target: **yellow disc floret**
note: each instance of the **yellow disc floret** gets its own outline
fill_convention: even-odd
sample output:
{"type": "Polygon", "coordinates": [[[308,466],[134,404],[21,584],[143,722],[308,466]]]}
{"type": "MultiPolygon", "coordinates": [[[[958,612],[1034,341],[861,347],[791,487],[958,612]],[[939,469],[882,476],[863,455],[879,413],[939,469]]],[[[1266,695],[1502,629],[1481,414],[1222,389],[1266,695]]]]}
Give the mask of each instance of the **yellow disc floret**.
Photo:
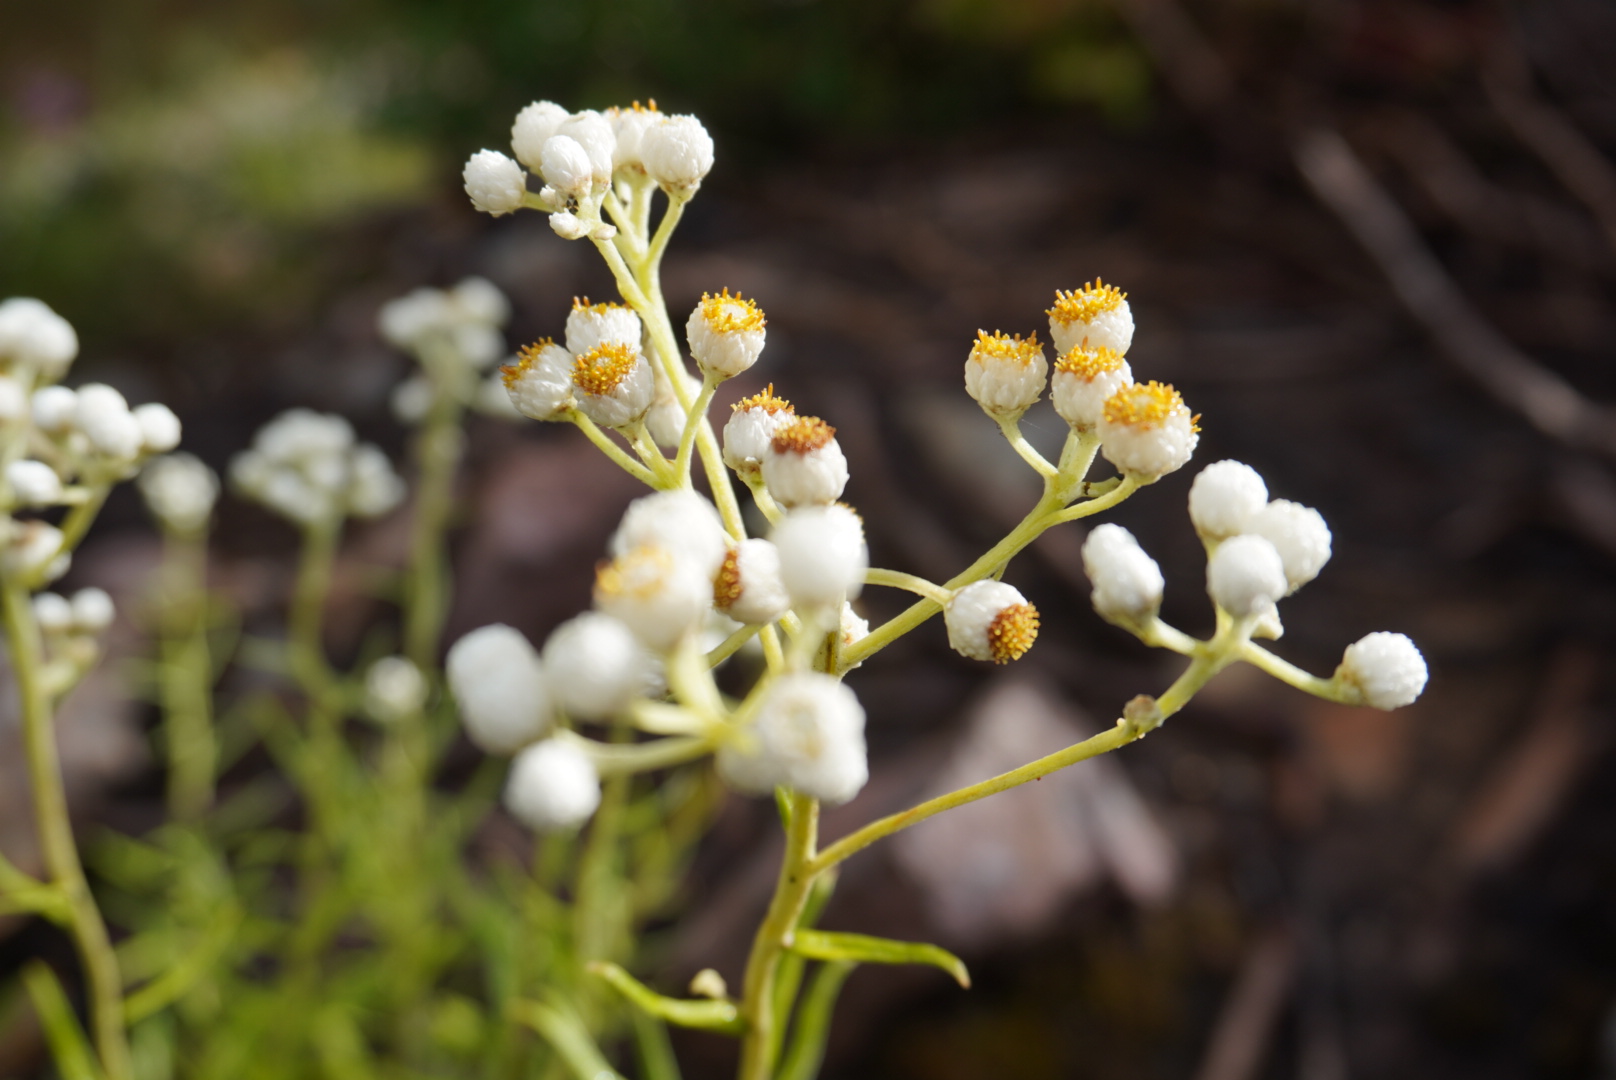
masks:
{"type": "Polygon", "coordinates": [[[1126,294],[1114,286],[1107,285],[1097,278],[1078,290],[1057,290],[1054,306],[1046,312],[1051,318],[1063,324],[1092,322],[1098,315],[1117,309],[1126,299],[1126,294]]]}
{"type": "Polygon", "coordinates": [[[667,579],[675,569],[673,556],[661,547],[643,545],[615,559],[597,564],[595,594],[597,601],[624,598],[643,600],[652,598],[665,588],[667,579]]]}
{"type": "Polygon", "coordinates": [[[794,408],[788,400],[776,396],[773,391],[773,386],[771,382],[761,393],[741,399],[732,406],[732,411],[737,412],[754,409],[759,409],[771,415],[779,413],[794,414],[794,408]]]}
{"type": "Polygon", "coordinates": [[[1002,609],[989,625],[986,634],[989,647],[995,663],[1002,664],[1018,659],[1030,649],[1036,639],[1040,623],[1036,607],[1029,603],[1010,605],[1002,609]]]}
{"type": "Polygon", "coordinates": [[[575,361],[572,382],[584,393],[599,396],[607,395],[623,383],[640,359],[639,351],[632,346],[611,342],[606,342],[578,356],[575,361]]]}
{"type": "Polygon", "coordinates": [[[726,286],[719,295],[704,293],[700,304],[702,317],[714,332],[723,334],[762,329],[767,324],[764,314],[754,301],[745,299],[738,292],[732,296],[726,286]]]}
{"type": "Polygon", "coordinates": [[[804,415],[795,419],[781,427],[773,436],[772,447],[775,453],[787,453],[806,454],[824,447],[834,438],[835,429],[820,418],[804,415]]]}
{"type": "Polygon", "coordinates": [[[1057,360],[1055,370],[1059,373],[1073,374],[1088,382],[1102,375],[1119,370],[1125,362],[1123,355],[1115,350],[1104,346],[1089,348],[1085,343],[1068,351],[1057,360]]]}
{"type": "MultiPolygon", "coordinates": [[[[1160,424],[1175,414],[1187,412],[1181,396],[1172,386],[1152,380],[1146,383],[1136,383],[1122,388],[1105,401],[1103,413],[1105,422],[1135,428],[1149,428],[1160,424]]],[[[1192,430],[1199,430],[1193,426],[1198,417],[1191,418],[1192,430]]]]}
{"type": "Polygon", "coordinates": [[[1013,336],[998,332],[990,335],[980,329],[968,359],[979,364],[985,364],[991,361],[1010,361],[1024,367],[1042,358],[1042,347],[1035,332],[1024,341],[1019,334],[1013,336]]]}
{"type": "Polygon", "coordinates": [[[741,598],[744,590],[739,567],[739,547],[730,547],[727,552],[714,580],[713,596],[715,609],[726,611],[741,598]]]}
{"type": "Polygon", "coordinates": [[[587,296],[580,297],[574,296],[572,306],[572,311],[588,311],[598,315],[603,314],[610,310],[625,308],[624,304],[613,302],[592,303],[587,296]]]}
{"type": "Polygon", "coordinates": [[[553,338],[544,338],[524,347],[518,351],[516,363],[503,365],[500,369],[500,375],[504,385],[509,391],[531,367],[538,362],[541,354],[545,349],[554,346],[553,338]]]}

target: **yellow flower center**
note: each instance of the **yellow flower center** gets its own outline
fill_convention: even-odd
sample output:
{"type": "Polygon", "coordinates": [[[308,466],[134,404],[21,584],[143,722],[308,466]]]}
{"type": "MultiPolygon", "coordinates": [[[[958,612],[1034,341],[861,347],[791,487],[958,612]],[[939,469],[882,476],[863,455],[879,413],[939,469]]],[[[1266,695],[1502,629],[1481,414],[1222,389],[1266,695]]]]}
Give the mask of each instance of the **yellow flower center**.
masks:
{"type": "Polygon", "coordinates": [[[1040,623],[1037,609],[1030,603],[1010,605],[1000,611],[987,628],[987,640],[994,663],[1002,664],[1018,659],[1030,649],[1036,639],[1040,623]]]}
{"type": "Polygon", "coordinates": [[[1116,309],[1126,301],[1126,294],[1115,287],[1107,285],[1099,278],[1078,290],[1056,291],[1055,305],[1045,313],[1065,326],[1075,322],[1090,322],[1099,315],[1116,309]]]}
{"type": "Polygon", "coordinates": [[[596,396],[606,396],[623,383],[640,359],[639,351],[632,346],[611,342],[606,342],[578,356],[575,361],[572,381],[583,392],[596,396]]]}
{"type": "Polygon", "coordinates": [[[732,297],[726,287],[720,295],[703,294],[700,306],[703,318],[714,332],[723,334],[762,329],[767,324],[764,314],[754,301],[744,299],[738,292],[732,297]]]}
{"type": "Polygon", "coordinates": [[[805,454],[819,449],[831,442],[835,434],[835,429],[820,418],[804,415],[795,419],[781,427],[773,436],[772,447],[775,452],[805,454]]]}
{"type": "Polygon", "coordinates": [[[544,350],[554,346],[553,338],[544,338],[518,350],[517,363],[504,365],[499,369],[504,386],[509,390],[517,383],[528,370],[538,362],[544,350]]]}
{"type": "Polygon", "coordinates": [[[1019,335],[1010,336],[998,331],[991,335],[979,330],[977,339],[972,348],[969,359],[983,365],[990,362],[1007,361],[1026,367],[1042,356],[1042,347],[1035,332],[1024,341],[1019,335]]]}
{"type": "Polygon", "coordinates": [[[587,296],[579,297],[575,296],[573,300],[572,311],[588,311],[596,315],[603,315],[611,309],[622,309],[625,305],[619,303],[609,302],[596,303],[592,304],[587,296]]]}
{"type": "Polygon", "coordinates": [[[714,581],[714,607],[721,611],[725,611],[741,598],[744,590],[738,565],[738,548],[732,547],[727,552],[714,581]]]}
{"type": "Polygon", "coordinates": [[[1089,348],[1086,337],[1083,343],[1070,350],[1059,358],[1055,366],[1056,371],[1076,375],[1086,381],[1092,381],[1101,375],[1119,370],[1124,362],[1123,354],[1104,346],[1089,348]]]}
{"type": "Polygon", "coordinates": [[[794,415],[794,408],[788,400],[776,396],[773,391],[773,384],[771,383],[760,393],[740,400],[731,407],[733,412],[755,409],[759,409],[771,415],[781,412],[794,415]]]}
{"type": "MultiPolygon", "coordinates": [[[[1137,383],[1123,387],[1107,399],[1103,408],[1103,420],[1108,423],[1140,428],[1149,428],[1160,424],[1176,414],[1187,413],[1182,397],[1172,386],[1153,381],[1141,384],[1137,383]]],[[[1192,430],[1198,430],[1194,426],[1199,417],[1190,417],[1192,430]]]]}
{"type": "Polygon", "coordinates": [[[618,558],[598,565],[595,586],[595,597],[608,599],[625,597],[642,600],[650,599],[663,589],[667,579],[674,569],[673,557],[661,547],[646,545],[637,548],[618,558]]]}

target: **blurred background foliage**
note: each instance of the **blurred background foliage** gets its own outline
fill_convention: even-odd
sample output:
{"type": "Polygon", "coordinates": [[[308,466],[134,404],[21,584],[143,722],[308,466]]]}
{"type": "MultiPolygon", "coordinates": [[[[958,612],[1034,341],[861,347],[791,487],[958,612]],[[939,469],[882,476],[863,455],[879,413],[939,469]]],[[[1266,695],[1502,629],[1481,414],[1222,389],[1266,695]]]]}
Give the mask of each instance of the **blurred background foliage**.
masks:
{"type": "Polygon", "coordinates": [[[1137,122],[1149,107],[1149,65],[1108,6],[1091,0],[717,0],[706,4],[677,0],[353,0],[341,3],[281,0],[84,0],[70,5],[14,5],[0,46],[0,294],[37,294],[71,315],[90,343],[170,340],[223,326],[272,332],[298,325],[332,288],[367,271],[353,241],[380,218],[459,197],[457,168],[471,149],[506,144],[508,118],[528,100],[547,97],[578,108],[656,96],[664,109],[697,112],[717,131],[726,162],[718,184],[745,184],[747,169],[816,146],[933,139],[1002,123],[1012,106],[1030,119],[1079,103],[1118,125],[1137,122]]]}

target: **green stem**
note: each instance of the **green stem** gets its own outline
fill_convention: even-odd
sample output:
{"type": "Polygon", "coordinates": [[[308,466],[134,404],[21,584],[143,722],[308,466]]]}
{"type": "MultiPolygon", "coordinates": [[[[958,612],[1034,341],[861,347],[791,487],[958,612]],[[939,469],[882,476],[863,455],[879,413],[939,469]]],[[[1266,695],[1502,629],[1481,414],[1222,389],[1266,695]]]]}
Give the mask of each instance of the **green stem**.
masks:
{"type": "Polygon", "coordinates": [[[865,580],[867,584],[897,588],[911,592],[930,599],[941,605],[946,605],[952,598],[952,593],[943,587],[918,576],[899,571],[880,568],[871,568],[866,571],[865,580]]]}
{"type": "Polygon", "coordinates": [[[133,1068],[123,1017],[122,978],[105,923],[90,892],[76,848],[57,750],[50,707],[39,676],[43,664],[39,634],[27,592],[9,580],[0,586],[0,599],[18,696],[39,841],[52,882],[65,893],[71,912],[68,926],[85,971],[94,1044],[107,1080],[132,1080],[133,1068]]]}
{"type": "Polygon", "coordinates": [[[1344,687],[1334,679],[1326,679],[1312,674],[1282,659],[1260,646],[1248,641],[1244,643],[1240,651],[1240,658],[1281,681],[1320,698],[1341,703],[1360,704],[1350,687],[1344,687]]]}
{"type": "Polygon", "coordinates": [[[769,910],[755,937],[745,973],[742,1014],[748,1025],[741,1049],[740,1080],[769,1080],[773,1065],[772,1050],[778,1043],[774,1031],[781,1018],[774,1014],[774,984],[780,960],[806,904],[819,869],[815,868],[819,807],[818,801],[801,793],[792,793],[786,836],[786,851],[769,910]]]}
{"type": "Polygon", "coordinates": [[[1025,440],[1020,430],[1018,417],[994,417],[1007,441],[1022,459],[1047,481],[1055,478],[1059,472],[1056,468],[1025,440]]]}
{"type": "Polygon", "coordinates": [[[325,656],[323,640],[323,621],[342,524],[339,520],[314,522],[305,528],[289,618],[289,660],[293,676],[312,700],[327,708],[333,707],[340,692],[337,678],[325,656]]]}
{"type": "Polygon", "coordinates": [[[453,508],[453,486],[462,456],[461,407],[456,397],[440,384],[431,410],[417,436],[414,452],[418,471],[415,511],[411,529],[409,576],[404,619],[404,654],[422,671],[433,670],[449,600],[451,579],[446,550],[447,532],[453,508]]]}
{"type": "Polygon", "coordinates": [[[644,484],[653,488],[658,486],[657,479],[650,469],[632,457],[618,445],[587,416],[576,410],[570,410],[563,418],[573,423],[599,449],[611,460],[644,484]]]}
{"type": "Polygon", "coordinates": [[[75,550],[94,521],[110,492],[111,484],[101,483],[91,488],[84,500],[72,508],[65,517],[60,527],[63,535],[60,552],[71,552],[75,550]]]}
{"type": "Polygon", "coordinates": [[[165,531],[165,585],[163,631],[159,646],[161,659],[160,691],[164,716],[164,739],[168,760],[167,799],[170,814],[176,821],[196,822],[213,803],[218,754],[213,715],[213,665],[208,641],[205,534],[165,531]]]}
{"type": "Polygon", "coordinates": [[[675,471],[682,485],[688,486],[690,473],[691,455],[700,419],[705,417],[720,380],[717,376],[707,372],[704,376],[702,387],[696,399],[686,413],[686,420],[681,437],[675,462],[675,471]]]}

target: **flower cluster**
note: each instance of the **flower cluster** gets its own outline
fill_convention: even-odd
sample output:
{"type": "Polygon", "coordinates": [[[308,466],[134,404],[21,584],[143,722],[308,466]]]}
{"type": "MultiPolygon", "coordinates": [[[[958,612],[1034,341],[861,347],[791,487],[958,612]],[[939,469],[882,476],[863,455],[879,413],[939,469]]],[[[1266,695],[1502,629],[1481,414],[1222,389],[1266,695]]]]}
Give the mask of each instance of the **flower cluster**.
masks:
{"type": "Polygon", "coordinates": [[[510,317],[510,304],[502,292],[487,279],[471,276],[449,290],[421,287],[382,306],[378,316],[378,328],[385,341],[415,357],[423,370],[397,385],[392,397],[393,414],[403,423],[416,424],[424,418],[440,396],[494,415],[510,415],[510,404],[498,375],[489,373],[508,353],[501,330],[510,317]]]}
{"type": "Polygon", "coordinates": [[[346,516],[375,517],[389,512],[404,498],[404,486],[384,452],[372,444],[357,442],[352,426],[342,417],[294,407],[258,430],[251,448],[236,455],[230,465],[231,480],[243,494],[301,526],[331,525],[346,516]]]}

